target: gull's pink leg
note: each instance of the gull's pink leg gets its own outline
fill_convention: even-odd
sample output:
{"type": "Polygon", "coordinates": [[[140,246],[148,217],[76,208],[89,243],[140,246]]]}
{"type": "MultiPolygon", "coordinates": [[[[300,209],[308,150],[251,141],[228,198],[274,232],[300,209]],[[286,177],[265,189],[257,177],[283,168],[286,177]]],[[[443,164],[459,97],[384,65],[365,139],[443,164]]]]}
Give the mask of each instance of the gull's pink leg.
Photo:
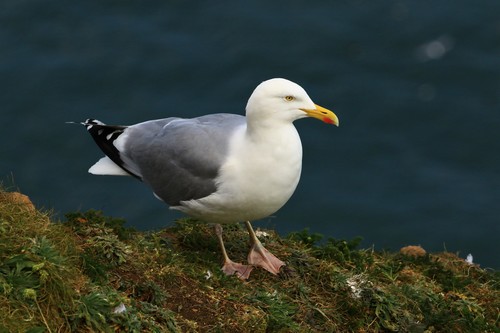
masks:
{"type": "Polygon", "coordinates": [[[277,275],[279,273],[281,266],[285,266],[285,263],[276,257],[265,248],[258,239],[249,221],[246,221],[245,223],[250,236],[250,241],[251,247],[250,251],[248,255],[248,263],[252,265],[261,267],[265,269],[273,274],[277,275]]]}
{"type": "Polygon", "coordinates": [[[223,264],[222,270],[227,276],[234,275],[243,280],[248,279],[251,271],[252,271],[253,267],[233,262],[228,256],[224,244],[222,237],[222,226],[219,224],[215,224],[215,230],[223,256],[224,263],[223,264]]]}

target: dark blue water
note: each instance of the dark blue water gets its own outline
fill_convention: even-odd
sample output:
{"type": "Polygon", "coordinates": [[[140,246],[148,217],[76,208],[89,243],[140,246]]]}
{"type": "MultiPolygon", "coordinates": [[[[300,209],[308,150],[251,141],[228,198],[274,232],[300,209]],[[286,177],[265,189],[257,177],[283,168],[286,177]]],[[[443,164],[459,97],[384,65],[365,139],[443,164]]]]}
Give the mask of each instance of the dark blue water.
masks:
{"type": "Polygon", "coordinates": [[[311,119],[296,122],[305,148],[302,181],[290,202],[274,216],[255,225],[276,228],[282,235],[305,228],[336,238],[364,237],[363,245],[396,250],[408,244],[419,244],[431,251],[451,250],[464,257],[470,252],[481,266],[499,268],[498,244],[500,232],[500,1],[474,1],[256,1],[249,3],[212,1],[190,4],[185,1],[67,1],[3,0],[0,4],[0,106],[1,113],[0,177],[7,186],[13,182],[37,204],[59,213],[92,208],[104,210],[106,214],[125,217],[131,225],[145,230],[169,225],[177,215],[158,202],[143,185],[131,178],[92,176],[86,170],[102,155],[83,128],[64,123],[94,117],[108,123],[126,124],[170,116],[192,116],[220,112],[243,113],[247,99],[258,82],[274,77],[285,77],[302,85],[316,103],[334,110],[342,122],[339,129],[311,119]]]}

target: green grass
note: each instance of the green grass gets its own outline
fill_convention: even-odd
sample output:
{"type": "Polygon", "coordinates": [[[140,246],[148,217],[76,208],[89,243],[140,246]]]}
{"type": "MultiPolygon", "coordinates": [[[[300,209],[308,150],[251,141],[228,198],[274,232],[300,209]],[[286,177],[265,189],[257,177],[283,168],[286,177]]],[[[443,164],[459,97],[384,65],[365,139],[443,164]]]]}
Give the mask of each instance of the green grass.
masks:
{"type": "MultiPolygon", "coordinates": [[[[4,191],[0,191],[0,332],[252,332],[498,332],[500,300],[498,272],[470,265],[452,253],[434,253],[417,257],[388,252],[377,252],[372,249],[359,249],[360,239],[349,240],[323,239],[321,235],[304,230],[281,238],[272,231],[262,240],[268,249],[288,263],[284,272],[277,276],[256,268],[247,282],[223,275],[220,270],[220,255],[212,227],[189,219],[181,219],[172,226],[153,232],[140,232],[124,227],[124,220],[106,216],[98,211],[68,213],[64,221],[52,221],[49,213],[32,209],[4,191]]],[[[228,251],[235,261],[245,262],[248,247],[246,230],[236,223],[223,228],[228,251]]]]}

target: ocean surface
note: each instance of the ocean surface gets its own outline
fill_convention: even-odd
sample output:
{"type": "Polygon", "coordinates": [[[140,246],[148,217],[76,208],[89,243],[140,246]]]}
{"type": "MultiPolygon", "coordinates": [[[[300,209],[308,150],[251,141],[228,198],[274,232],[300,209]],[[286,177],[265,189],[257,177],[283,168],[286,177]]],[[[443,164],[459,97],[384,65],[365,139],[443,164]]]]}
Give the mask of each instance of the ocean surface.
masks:
{"type": "Polygon", "coordinates": [[[171,116],[193,117],[209,113],[226,112],[243,114],[248,97],[261,81],[275,77],[285,77],[302,85],[316,103],[333,110],[341,118],[339,129],[309,118],[295,122],[303,141],[304,159],[301,182],[290,202],[273,216],[253,224],[257,227],[274,228],[282,235],[305,229],[339,239],[365,238],[361,246],[395,250],[407,245],[420,245],[429,251],[452,251],[464,258],[470,253],[481,267],[500,268],[499,242],[500,238],[500,0],[471,1],[459,0],[437,1],[318,1],[304,0],[240,2],[236,1],[122,1],[4,0],[0,2],[0,179],[4,185],[20,189],[39,206],[53,210],[57,217],[74,210],[101,209],[105,214],[125,218],[131,226],[147,231],[171,225],[180,214],[167,209],[142,183],[127,177],[92,176],[86,171],[102,155],[83,127],[65,123],[93,117],[110,124],[127,124],[171,116]]]}

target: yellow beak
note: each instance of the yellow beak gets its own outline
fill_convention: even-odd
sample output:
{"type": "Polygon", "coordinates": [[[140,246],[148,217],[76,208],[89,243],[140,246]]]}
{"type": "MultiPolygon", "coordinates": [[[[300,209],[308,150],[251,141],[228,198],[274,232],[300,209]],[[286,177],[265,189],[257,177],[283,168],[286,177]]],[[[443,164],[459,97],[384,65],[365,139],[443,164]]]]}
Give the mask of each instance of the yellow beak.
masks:
{"type": "Polygon", "coordinates": [[[319,119],[326,123],[332,124],[338,127],[339,125],[339,120],[337,116],[331,111],[327,109],[315,104],[315,109],[300,109],[303,111],[307,114],[307,116],[319,119]]]}

